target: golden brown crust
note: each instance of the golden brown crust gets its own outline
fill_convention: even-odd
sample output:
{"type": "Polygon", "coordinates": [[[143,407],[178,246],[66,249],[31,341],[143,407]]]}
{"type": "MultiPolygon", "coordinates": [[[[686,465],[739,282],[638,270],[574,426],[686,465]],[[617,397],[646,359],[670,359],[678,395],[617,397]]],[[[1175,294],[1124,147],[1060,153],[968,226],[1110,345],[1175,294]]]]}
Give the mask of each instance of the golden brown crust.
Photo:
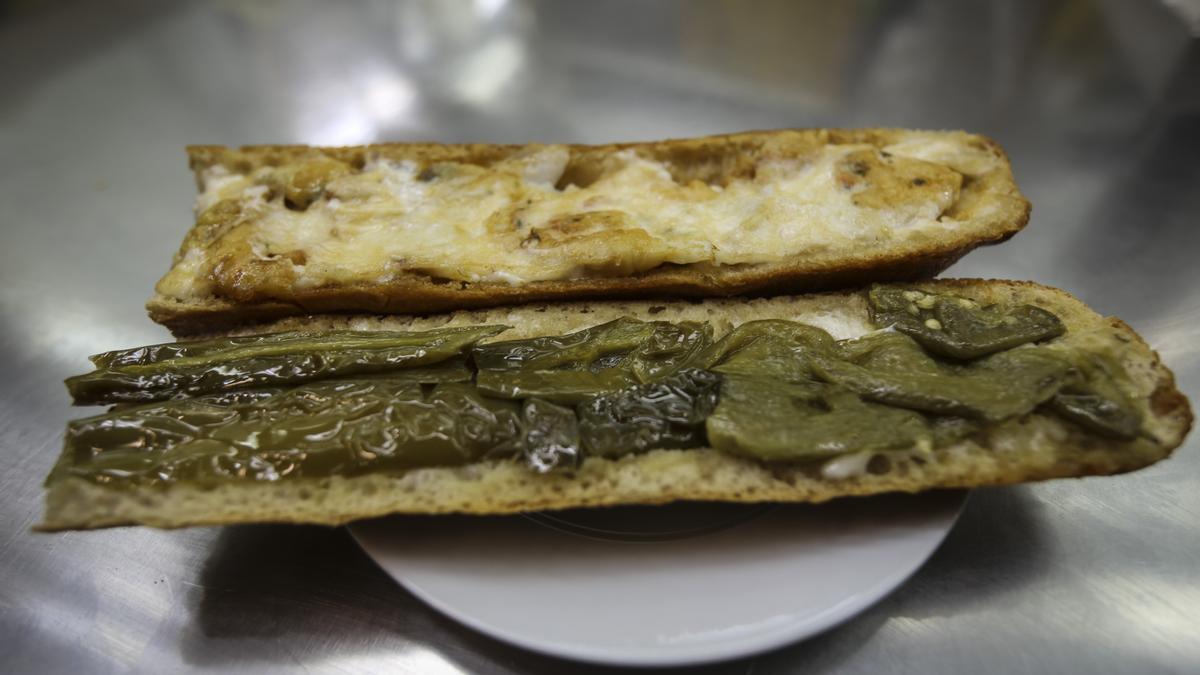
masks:
{"type": "MultiPolygon", "coordinates": [[[[386,281],[283,289],[266,285],[239,288],[237,297],[211,295],[200,300],[156,295],[146,304],[152,319],[183,335],[299,314],[354,312],[420,314],[521,303],[578,299],[621,298],[678,298],[808,292],[859,285],[874,281],[905,281],[934,276],[974,248],[1005,241],[1028,223],[1030,205],[1017,190],[1006,155],[991,139],[959,132],[945,132],[944,136],[997,160],[994,169],[968,177],[947,215],[975,223],[970,229],[897,242],[885,249],[773,263],[730,265],[663,265],[641,273],[624,276],[596,276],[515,284],[441,279],[418,273],[397,273],[386,281]]],[[[641,156],[663,162],[681,184],[694,179],[716,184],[752,173],[757,159],[778,146],[796,153],[834,143],[868,143],[881,147],[911,139],[915,132],[894,129],[757,131],[753,132],[648,143],[573,146],[563,181],[587,180],[586,174],[610,154],[631,148],[641,156]]],[[[238,172],[328,157],[361,168],[368,153],[390,159],[406,159],[422,164],[445,161],[489,165],[527,148],[515,145],[384,144],[347,148],[311,148],[303,146],[253,146],[237,150],[216,146],[189,147],[192,168],[198,171],[217,164],[238,172]]]]}
{"type": "Polygon", "coordinates": [[[403,475],[372,475],[271,485],[243,484],[210,489],[185,485],[164,489],[146,489],[131,498],[77,478],[55,486],[49,494],[47,519],[35,528],[42,532],[138,525],[166,528],[270,522],[336,526],[362,519],[399,513],[499,515],[533,511],[635,504],[654,505],[680,501],[769,502],[820,503],[841,497],[868,496],[895,492],[915,493],[931,489],[975,488],[1063,478],[1111,475],[1134,471],[1158,459],[1134,452],[1063,452],[1051,463],[1024,465],[997,462],[983,449],[957,464],[905,463],[885,474],[869,473],[834,483],[800,470],[781,471],[707,449],[695,450],[658,450],[617,460],[591,459],[575,476],[540,476],[510,464],[483,464],[464,469],[427,469],[403,475]],[[658,478],[648,480],[645,474],[666,467],[658,478]]]}
{"type": "MultiPolygon", "coordinates": [[[[934,451],[933,457],[890,453],[885,466],[843,479],[824,476],[819,467],[774,467],[708,450],[662,450],[610,460],[592,457],[573,475],[536,475],[513,463],[484,463],[461,468],[425,469],[401,474],[259,484],[244,483],[212,489],[183,485],[121,493],[78,480],[59,483],[48,491],[44,531],[135,524],[168,527],[245,522],[300,522],[332,525],[390,513],[511,513],[517,511],[686,500],[822,502],[836,497],[1008,484],[1064,477],[1114,474],[1135,470],[1168,457],[1190,430],[1193,418],[1188,399],[1175,388],[1173,375],[1137,334],[1118,320],[1101,317],[1066,292],[1026,282],[971,280],[938,280],[912,284],[925,291],[954,293],[985,303],[1030,303],[1046,308],[1064,319],[1069,331],[1053,344],[1111,350],[1129,375],[1131,391],[1143,406],[1145,437],[1127,443],[1094,436],[1058,418],[1035,414],[1003,423],[978,439],[934,451]]],[[[709,320],[720,333],[746,321],[771,317],[808,321],[843,337],[869,330],[863,291],[758,299],[718,299],[681,303],[629,302],[574,303],[460,312],[434,317],[390,316],[328,316],[287,318],[264,329],[349,328],[358,330],[423,329],[446,325],[502,323],[514,326],[497,340],[563,332],[624,316],[673,320],[709,320]]]]}

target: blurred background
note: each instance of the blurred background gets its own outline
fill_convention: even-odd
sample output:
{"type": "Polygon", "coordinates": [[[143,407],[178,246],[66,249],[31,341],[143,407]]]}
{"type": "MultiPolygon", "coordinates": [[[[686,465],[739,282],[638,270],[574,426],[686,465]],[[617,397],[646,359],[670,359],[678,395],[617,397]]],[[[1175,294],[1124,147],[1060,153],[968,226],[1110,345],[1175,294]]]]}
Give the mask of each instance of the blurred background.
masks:
{"type": "MultiPolygon", "coordinates": [[[[1007,246],[971,255],[955,273],[1031,277],[1081,290],[1096,287],[1092,301],[1145,290],[1118,280],[1111,266],[1060,263],[1126,247],[1133,258],[1144,253],[1119,230],[1134,218],[1147,230],[1166,227],[1127,195],[1196,201],[1198,191],[1174,189],[1195,182],[1195,162],[1173,163],[1173,158],[1196,151],[1200,93],[1196,35],[1200,28],[1200,4],[1191,0],[1087,0],[986,2],[721,0],[693,2],[614,0],[599,3],[502,0],[205,2],[14,0],[0,4],[0,57],[4,95],[0,99],[7,224],[38,222],[37,232],[4,251],[3,266],[14,279],[29,278],[48,256],[63,257],[61,233],[102,232],[87,248],[120,246],[134,232],[146,261],[113,278],[109,270],[84,264],[66,272],[87,308],[116,292],[141,299],[161,273],[189,223],[192,186],[182,151],[183,144],[301,143],[342,145],[384,140],[606,142],[802,126],[890,126],[965,129],[994,136],[1009,150],[1019,183],[1035,204],[1033,227],[1007,246]],[[49,179],[71,199],[29,200],[47,191],[49,179]]],[[[140,301],[103,309],[143,325],[140,301]]]]}
{"type": "MultiPolygon", "coordinates": [[[[1200,41],[1200,4],[1194,0],[820,1],[761,0],[553,2],[548,0],[292,1],[0,0],[0,369],[4,394],[0,417],[0,503],[0,670],[23,672],[169,671],[185,667],[414,672],[561,672],[563,664],[502,646],[436,616],[381,575],[341,531],[259,528],[34,537],[27,530],[40,514],[40,478],[50,468],[69,409],[59,380],[86,367],[85,354],[167,338],[141,308],[190,224],[194,189],[183,145],[258,143],[358,144],[376,141],[609,142],[783,127],[884,126],[964,129],[991,135],[1009,151],[1019,184],[1035,206],[1029,228],[1004,246],[977,251],[947,274],[1031,279],[1068,289],[1104,313],[1119,314],[1157,347],[1192,397],[1200,393],[1200,41]]],[[[819,639],[713,672],[876,671],[918,672],[1183,671],[1200,662],[1200,548],[1194,535],[1200,512],[1195,440],[1168,463],[1119,481],[980,491],[934,562],[898,594],[863,617],[819,639]]]]}

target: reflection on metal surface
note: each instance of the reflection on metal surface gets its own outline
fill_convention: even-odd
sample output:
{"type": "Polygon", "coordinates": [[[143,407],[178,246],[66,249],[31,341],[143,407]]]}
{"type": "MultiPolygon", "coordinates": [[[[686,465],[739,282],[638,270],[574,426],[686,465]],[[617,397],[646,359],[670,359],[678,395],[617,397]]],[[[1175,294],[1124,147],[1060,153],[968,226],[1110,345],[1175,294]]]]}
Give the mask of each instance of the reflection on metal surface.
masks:
{"type": "MultiPolygon", "coordinates": [[[[1030,226],[1009,243],[968,255],[950,273],[1032,279],[1066,288],[1103,312],[1125,318],[1161,351],[1187,394],[1200,394],[1199,227],[1200,51],[1186,24],[1162,3],[1125,0],[863,3],[610,0],[601,4],[536,1],[161,2],[120,0],[112,3],[43,2],[0,16],[0,64],[7,80],[0,101],[0,388],[0,449],[6,465],[0,476],[0,627],[9,638],[0,651],[0,671],[98,672],[216,670],[563,672],[572,666],[500,645],[444,620],[392,584],[339,531],[275,527],[33,536],[27,529],[40,516],[41,480],[55,458],[69,410],[60,379],[85,367],[87,353],[167,338],[141,308],[191,222],[193,187],[182,148],[186,143],[356,143],[374,140],[610,141],[789,126],[899,125],[964,128],[994,136],[1010,152],[1019,184],[1035,205],[1030,226]]],[[[1200,657],[1187,629],[1200,623],[1195,525],[1200,519],[1196,437],[1167,462],[1132,475],[977,493],[943,548],[896,596],[856,620],[808,643],[710,672],[873,672],[892,667],[918,672],[1186,672],[1200,657]]]]}
{"type": "Polygon", "coordinates": [[[396,27],[397,51],[402,63],[413,69],[421,69],[423,86],[440,94],[473,106],[495,105],[499,97],[520,84],[519,80],[526,65],[528,44],[533,26],[532,17],[525,2],[508,0],[430,0],[402,4],[397,8],[396,27]]]}
{"type": "Polygon", "coordinates": [[[1174,10],[1188,25],[1191,31],[1194,36],[1200,35],[1200,3],[1196,0],[1163,0],[1166,5],[1174,10]]]}
{"type": "Polygon", "coordinates": [[[417,98],[417,92],[415,86],[400,74],[381,70],[368,76],[364,84],[365,108],[373,118],[390,121],[400,118],[412,108],[417,98]]]}
{"type": "Polygon", "coordinates": [[[387,660],[382,662],[376,654],[338,655],[321,664],[322,668],[337,672],[354,674],[367,673],[387,673],[400,672],[415,675],[464,675],[472,672],[457,665],[436,651],[414,643],[406,646],[394,653],[387,656],[387,660]]]}
{"type": "Polygon", "coordinates": [[[521,68],[525,59],[525,55],[521,44],[515,40],[506,38],[497,38],[486,43],[464,61],[454,79],[454,90],[464,100],[477,105],[485,104],[499,95],[512,81],[521,68]]]}
{"type": "Polygon", "coordinates": [[[324,87],[319,86],[306,98],[315,102],[298,120],[297,135],[311,144],[340,146],[368,143],[379,137],[380,127],[396,129],[412,125],[412,118],[419,95],[416,86],[403,75],[379,64],[364,67],[351,76],[349,90],[336,96],[330,96],[324,87]]]}

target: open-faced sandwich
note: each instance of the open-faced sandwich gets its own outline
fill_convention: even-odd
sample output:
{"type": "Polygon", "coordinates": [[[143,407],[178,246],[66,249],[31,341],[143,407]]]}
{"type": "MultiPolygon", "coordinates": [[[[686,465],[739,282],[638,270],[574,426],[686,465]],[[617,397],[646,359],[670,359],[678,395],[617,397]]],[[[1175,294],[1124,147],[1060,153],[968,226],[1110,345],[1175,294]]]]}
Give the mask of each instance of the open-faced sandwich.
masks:
{"type": "Polygon", "coordinates": [[[95,355],[95,370],[66,382],[76,403],[113,407],[69,424],[62,456],[47,481],[46,531],[137,524],[162,527],[249,522],[340,523],[390,513],[491,513],[682,500],[818,502],[841,496],[979,486],[1130,471],[1163,459],[1181,443],[1193,420],[1187,401],[1153,351],[1121,321],[1102,317],[1062,291],[1028,283],[978,280],[895,281],[935,272],[974,246],[1011,236],[1029,213],[995,144],[968,134],[871,130],[778,132],[604,147],[392,145],[337,149],[282,148],[192,149],[203,190],[195,226],[149,307],[153,316],[190,339],[95,355]],[[862,282],[852,290],[771,297],[692,297],[836,285],[862,282]]]}

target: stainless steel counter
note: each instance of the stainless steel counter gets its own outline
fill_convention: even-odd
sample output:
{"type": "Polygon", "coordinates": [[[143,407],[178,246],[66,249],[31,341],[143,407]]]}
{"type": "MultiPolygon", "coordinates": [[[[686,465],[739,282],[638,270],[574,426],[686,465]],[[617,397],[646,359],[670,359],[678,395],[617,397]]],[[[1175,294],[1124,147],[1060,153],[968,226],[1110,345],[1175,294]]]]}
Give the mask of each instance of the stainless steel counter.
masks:
{"type": "MultiPolygon", "coordinates": [[[[73,414],[60,380],[87,367],[87,353],[166,338],[141,307],[189,224],[193,188],[181,147],[188,143],[295,142],[345,144],[382,139],[608,141],[787,126],[871,126],[959,127],[992,135],[1011,153],[1018,180],[1035,206],[1030,228],[1003,246],[973,253],[948,274],[1033,279],[1071,290],[1102,312],[1120,315],[1160,351],[1188,394],[1200,394],[1200,58],[1183,18],[1150,0],[985,3],[897,2],[681,2],[529,3],[513,2],[117,2],[10,3],[0,10],[0,454],[0,672],[230,671],[555,673],[591,669],[513,649],[443,619],[386,578],[340,529],[262,526],[163,532],[133,529],[54,535],[29,533],[41,510],[41,480],[55,459],[64,421],[73,414]]],[[[1197,672],[1200,668],[1200,442],[1196,436],[1169,461],[1130,476],[977,491],[946,543],[920,573],[888,600],[824,636],[765,655],[701,669],[710,673],[1197,672]]]]}

